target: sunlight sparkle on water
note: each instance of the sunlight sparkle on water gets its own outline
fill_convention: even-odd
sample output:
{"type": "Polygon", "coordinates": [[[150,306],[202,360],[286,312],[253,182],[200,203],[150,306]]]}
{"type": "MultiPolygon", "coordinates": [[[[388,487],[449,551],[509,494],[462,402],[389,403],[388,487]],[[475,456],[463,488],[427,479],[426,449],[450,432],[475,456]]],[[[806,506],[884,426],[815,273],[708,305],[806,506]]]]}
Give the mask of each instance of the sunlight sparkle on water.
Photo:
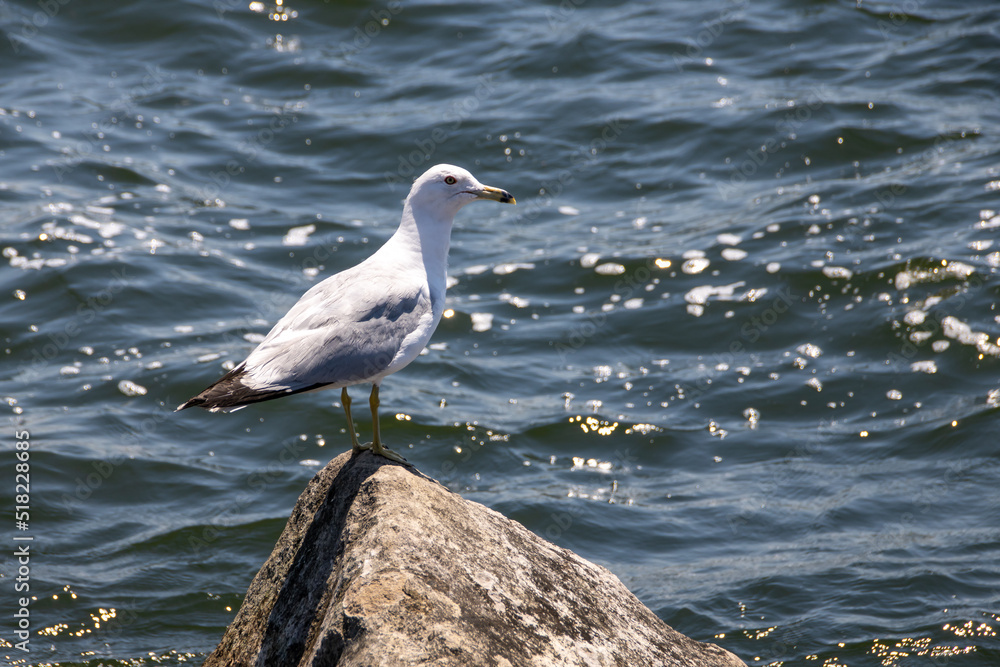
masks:
{"type": "Polygon", "coordinates": [[[611,262],[601,264],[595,267],[595,272],[601,275],[622,275],[626,270],[622,264],[611,262]]]}
{"type": "Polygon", "coordinates": [[[682,272],[691,275],[695,275],[701,273],[710,266],[710,262],[707,258],[701,257],[697,257],[686,260],[682,266],[682,272]]]}

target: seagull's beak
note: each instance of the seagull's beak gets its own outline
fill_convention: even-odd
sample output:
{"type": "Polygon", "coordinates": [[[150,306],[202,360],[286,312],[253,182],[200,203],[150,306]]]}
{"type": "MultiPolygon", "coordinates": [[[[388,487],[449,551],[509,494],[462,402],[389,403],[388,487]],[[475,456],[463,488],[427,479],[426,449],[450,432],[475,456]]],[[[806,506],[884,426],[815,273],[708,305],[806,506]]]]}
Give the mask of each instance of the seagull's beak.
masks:
{"type": "Polygon", "coordinates": [[[481,189],[468,191],[472,194],[476,195],[477,198],[497,201],[503,203],[517,204],[515,198],[507,191],[497,188],[483,185],[481,189]]]}

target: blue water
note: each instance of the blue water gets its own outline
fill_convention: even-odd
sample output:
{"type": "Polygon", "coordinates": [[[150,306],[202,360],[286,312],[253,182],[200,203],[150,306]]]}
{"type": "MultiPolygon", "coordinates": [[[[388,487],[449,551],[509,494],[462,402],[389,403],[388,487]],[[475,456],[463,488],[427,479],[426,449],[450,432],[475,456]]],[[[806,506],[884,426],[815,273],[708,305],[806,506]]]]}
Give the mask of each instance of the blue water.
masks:
{"type": "MultiPolygon", "coordinates": [[[[989,2],[710,2],[382,3],[0,2],[0,302],[4,353],[0,389],[9,419],[2,450],[5,552],[0,588],[2,652],[13,665],[128,665],[198,663],[216,646],[309,478],[348,444],[337,392],[302,395],[225,415],[170,411],[240,361],[300,294],[323,277],[363,260],[393,232],[411,179],[436,162],[456,163],[517,196],[517,208],[480,202],[461,211],[453,236],[448,313],[422,357],[382,385],[383,437],[423,472],[610,570],[667,623],[694,638],[718,643],[753,665],[1000,665],[1000,472],[997,431],[1000,420],[1000,85],[1000,6],[989,2]],[[30,653],[14,648],[18,540],[30,535],[30,653]],[[30,518],[27,531],[14,524],[16,443],[26,430],[30,444],[30,518]]],[[[360,408],[357,427],[368,438],[371,426],[360,408]]]]}

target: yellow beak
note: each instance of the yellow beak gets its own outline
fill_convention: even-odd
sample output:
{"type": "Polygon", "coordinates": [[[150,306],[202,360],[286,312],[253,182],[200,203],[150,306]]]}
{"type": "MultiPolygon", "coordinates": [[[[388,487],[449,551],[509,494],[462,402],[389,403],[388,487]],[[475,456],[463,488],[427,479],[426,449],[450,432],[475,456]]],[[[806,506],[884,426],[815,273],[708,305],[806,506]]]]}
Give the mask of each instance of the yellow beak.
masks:
{"type": "Polygon", "coordinates": [[[471,192],[481,199],[493,200],[503,203],[517,204],[515,198],[507,191],[497,188],[489,186],[483,186],[481,190],[471,192]]]}

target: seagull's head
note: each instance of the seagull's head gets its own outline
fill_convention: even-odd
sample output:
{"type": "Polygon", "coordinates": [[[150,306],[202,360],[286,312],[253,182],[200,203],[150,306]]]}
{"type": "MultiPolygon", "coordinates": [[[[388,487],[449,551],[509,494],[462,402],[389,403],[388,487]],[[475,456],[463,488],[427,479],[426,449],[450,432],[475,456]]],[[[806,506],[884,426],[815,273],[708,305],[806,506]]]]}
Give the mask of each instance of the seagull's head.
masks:
{"type": "Polygon", "coordinates": [[[453,165],[441,164],[431,168],[415,181],[407,198],[407,202],[413,207],[437,212],[453,217],[455,213],[465,205],[477,200],[490,200],[512,204],[516,203],[515,199],[508,191],[482,184],[467,170],[453,165]]]}

